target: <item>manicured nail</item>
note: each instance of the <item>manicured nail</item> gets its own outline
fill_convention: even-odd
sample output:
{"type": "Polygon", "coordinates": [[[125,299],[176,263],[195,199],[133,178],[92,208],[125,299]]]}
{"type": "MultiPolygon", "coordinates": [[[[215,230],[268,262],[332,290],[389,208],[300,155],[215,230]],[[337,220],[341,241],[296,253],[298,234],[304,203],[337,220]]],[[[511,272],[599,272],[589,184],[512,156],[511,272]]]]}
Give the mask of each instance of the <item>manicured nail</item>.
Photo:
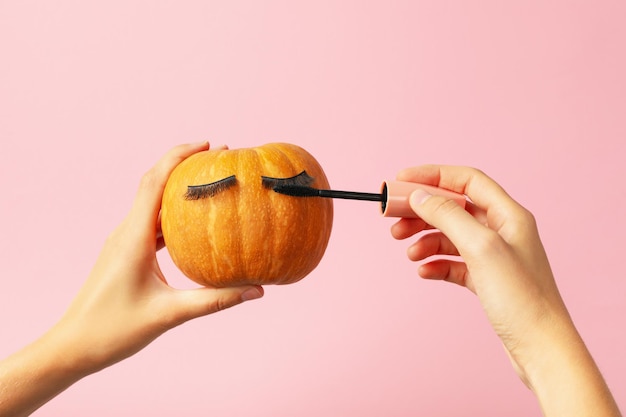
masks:
{"type": "Polygon", "coordinates": [[[251,288],[242,293],[241,297],[242,301],[247,301],[257,299],[262,297],[263,296],[263,292],[257,288],[251,288]]]}
{"type": "Polygon", "coordinates": [[[423,204],[428,198],[432,197],[432,195],[426,191],[422,189],[419,188],[417,189],[411,193],[410,200],[410,204],[414,206],[417,206],[423,204]]]}

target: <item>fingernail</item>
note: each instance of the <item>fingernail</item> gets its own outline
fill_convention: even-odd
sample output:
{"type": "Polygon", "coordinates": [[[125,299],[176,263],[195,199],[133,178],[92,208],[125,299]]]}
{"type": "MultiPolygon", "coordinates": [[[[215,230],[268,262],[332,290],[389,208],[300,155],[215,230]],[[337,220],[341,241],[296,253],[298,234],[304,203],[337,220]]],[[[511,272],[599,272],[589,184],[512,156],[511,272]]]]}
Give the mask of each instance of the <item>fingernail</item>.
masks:
{"type": "Polygon", "coordinates": [[[263,296],[263,292],[257,288],[251,288],[242,293],[241,297],[242,301],[247,301],[257,299],[262,297],[263,296]]]}
{"type": "Polygon", "coordinates": [[[414,206],[418,206],[424,203],[428,198],[432,197],[432,195],[426,191],[419,188],[412,192],[412,193],[410,197],[410,204],[414,206]]]}

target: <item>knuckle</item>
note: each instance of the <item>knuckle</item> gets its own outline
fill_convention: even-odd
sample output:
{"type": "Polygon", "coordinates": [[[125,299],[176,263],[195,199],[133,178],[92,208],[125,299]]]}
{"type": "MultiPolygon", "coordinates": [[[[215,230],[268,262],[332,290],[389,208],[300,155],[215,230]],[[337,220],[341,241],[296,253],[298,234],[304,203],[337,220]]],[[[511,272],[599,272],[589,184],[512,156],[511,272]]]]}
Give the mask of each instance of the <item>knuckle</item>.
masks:
{"type": "Polygon", "coordinates": [[[533,233],[537,230],[537,222],[535,217],[532,212],[520,206],[510,217],[511,230],[516,234],[521,235],[525,235],[533,233]]]}
{"type": "Polygon", "coordinates": [[[147,192],[153,192],[159,190],[163,188],[167,179],[165,178],[158,165],[148,171],[144,173],[140,180],[139,185],[139,190],[147,192]]]}
{"type": "Polygon", "coordinates": [[[214,305],[214,311],[217,312],[225,310],[237,304],[237,300],[230,294],[221,294],[217,298],[214,305]]]}
{"type": "Polygon", "coordinates": [[[141,189],[149,189],[153,188],[157,181],[156,180],[155,169],[153,168],[148,171],[141,177],[140,184],[139,184],[141,189]]]}
{"type": "Polygon", "coordinates": [[[225,310],[227,307],[227,303],[224,296],[220,294],[216,297],[214,302],[210,309],[213,312],[217,312],[225,310]]]}
{"type": "Polygon", "coordinates": [[[484,176],[486,175],[484,171],[478,168],[474,167],[469,167],[467,168],[470,174],[477,176],[484,176]]]}
{"type": "Polygon", "coordinates": [[[525,208],[521,208],[519,215],[520,220],[524,222],[526,224],[530,226],[535,227],[537,223],[536,219],[533,213],[528,210],[525,208]]]}
{"type": "Polygon", "coordinates": [[[439,215],[445,216],[454,211],[459,209],[461,207],[457,203],[450,199],[440,198],[436,200],[436,202],[433,211],[439,215]]]}

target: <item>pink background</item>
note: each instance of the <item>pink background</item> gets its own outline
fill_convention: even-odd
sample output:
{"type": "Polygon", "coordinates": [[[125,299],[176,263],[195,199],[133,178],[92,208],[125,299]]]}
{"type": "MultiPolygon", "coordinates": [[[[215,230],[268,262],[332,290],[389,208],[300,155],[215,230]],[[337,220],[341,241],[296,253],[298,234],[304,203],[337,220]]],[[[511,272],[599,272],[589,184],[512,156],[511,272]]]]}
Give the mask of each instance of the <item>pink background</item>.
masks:
{"type": "MultiPolygon", "coordinates": [[[[89,272],[106,236],[126,214],[141,175],[169,148],[181,142],[207,140],[237,148],[280,140],[302,145],[318,158],[335,188],[372,191],[402,168],[423,163],[463,164],[484,169],[536,215],[559,285],[573,316],[622,408],[626,408],[626,280],[624,275],[626,115],[626,3],[622,1],[315,1],[103,1],[0,1],[0,199],[1,229],[0,356],[5,356],[37,337],[59,318],[89,272]]],[[[36,413],[41,416],[170,415],[281,416],[540,415],[533,396],[518,380],[473,295],[460,287],[420,280],[404,253],[409,242],[395,242],[388,233],[392,220],[380,218],[374,203],[337,201],[332,239],[321,265],[298,285],[266,288],[266,298],[176,328],[130,359],[81,381],[36,413]]],[[[175,287],[190,284],[161,252],[162,267],[175,287]]]]}

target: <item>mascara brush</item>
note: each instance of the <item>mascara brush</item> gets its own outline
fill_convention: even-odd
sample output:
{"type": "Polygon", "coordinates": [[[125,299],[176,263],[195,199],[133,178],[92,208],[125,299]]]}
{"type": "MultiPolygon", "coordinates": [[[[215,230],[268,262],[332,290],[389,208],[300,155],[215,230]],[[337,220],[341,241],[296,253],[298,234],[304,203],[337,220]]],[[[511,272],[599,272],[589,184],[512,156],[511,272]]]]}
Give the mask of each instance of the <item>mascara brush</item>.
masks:
{"type": "Polygon", "coordinates": [[[433,195],[441,195],[453,200],[462,207],[465,207],[466,199],[464,195],[451,191],[428,185],[410,182],[398,181],[384,181],[381,188],[381,193],[369,193],[346,191],[318,189],[303,185],[278,185],[272,188],[278,193],[296,197],[317,197],[347,199],[355,200],[380,202],[382,215],[385,217],[398,217],[413,218],[418,217],[411,208],[409,202],[409,198],[412,192],[418,189],[421,189],[433,195]]]}
{"type": "Polygon", "coordinates": [[[279,193],[292,196],[301,197],[317,197],[334,198],[356,200],[384,202],[383,194],[368,193],[322,189],[318,189],[307,186],[299,185],[280,185],[274,187],[273,190],[279,193]]]}

